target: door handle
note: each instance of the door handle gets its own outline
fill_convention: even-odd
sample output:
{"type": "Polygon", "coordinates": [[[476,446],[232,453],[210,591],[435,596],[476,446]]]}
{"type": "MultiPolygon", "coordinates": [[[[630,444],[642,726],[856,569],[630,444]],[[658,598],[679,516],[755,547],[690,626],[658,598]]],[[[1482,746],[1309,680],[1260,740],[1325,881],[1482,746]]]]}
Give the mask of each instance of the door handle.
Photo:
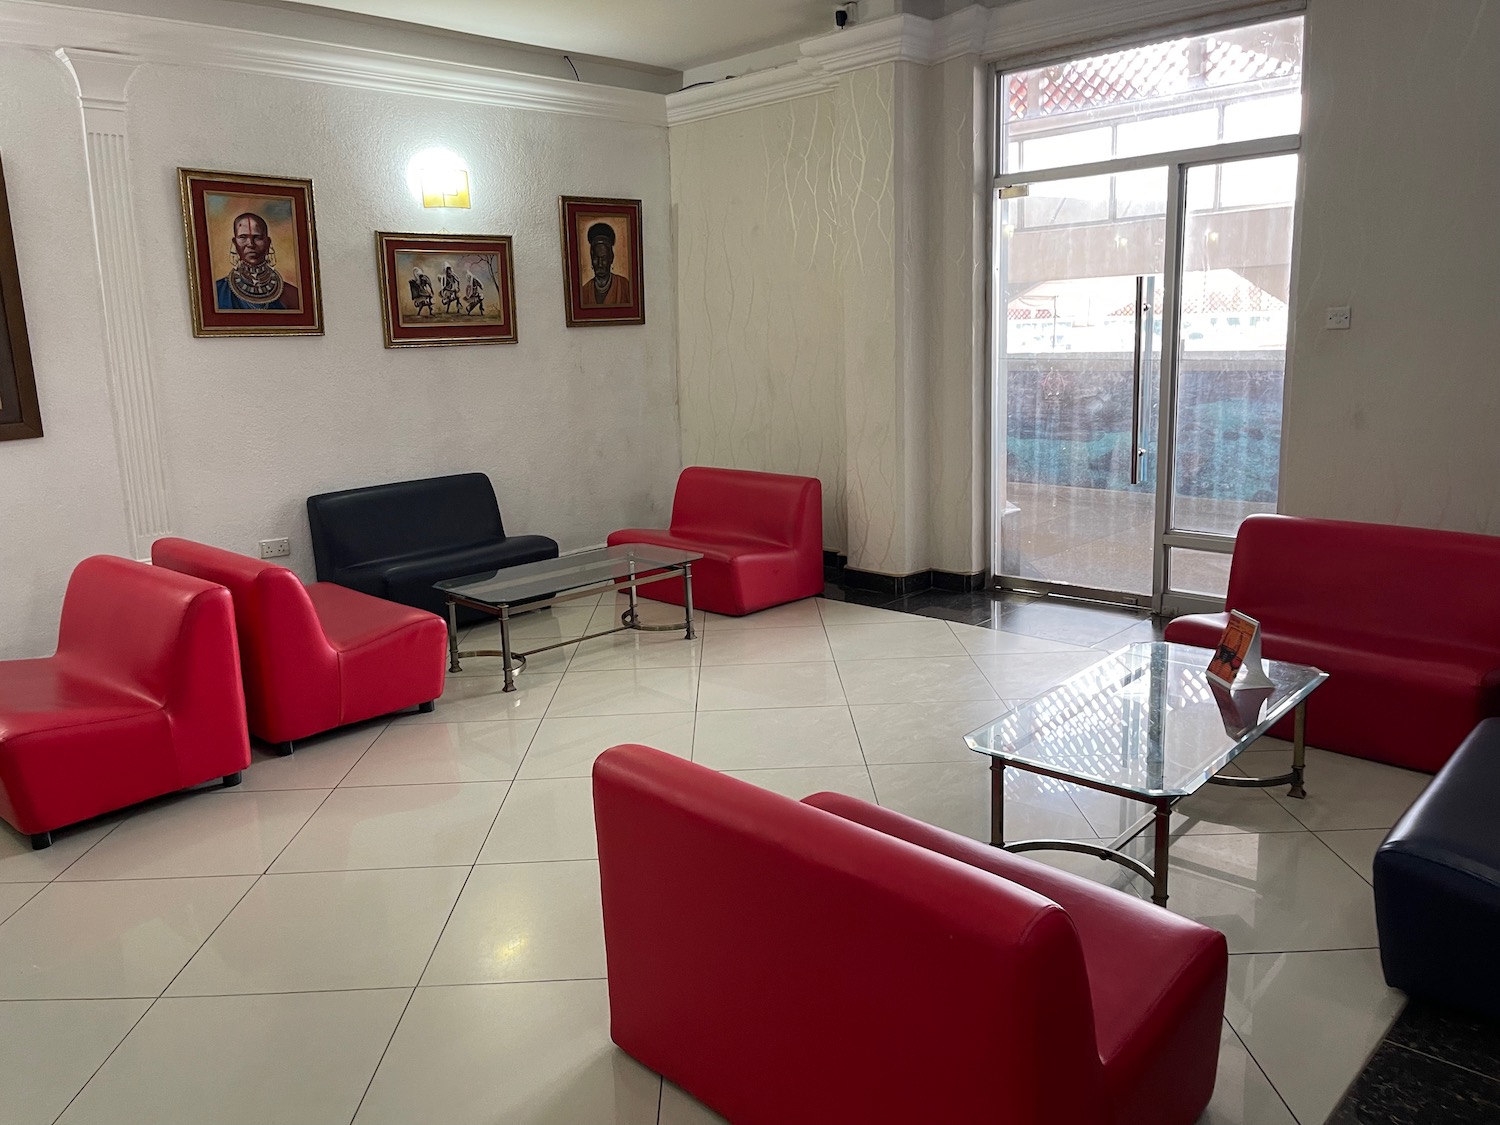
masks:
{"type": "Polygon", "coordinates": [[[1145,306],[1144,297],[1145,277],[1137,276],[1135,283],[1135,311],[1133,363],[1132,416],[1130,439],[1131,454],[1129,484],[1139,485],[1142,479],[1141,462],[1145,451],[1141,445],[1143,358],[1144,344],[1142,334],[1145,306]]]}

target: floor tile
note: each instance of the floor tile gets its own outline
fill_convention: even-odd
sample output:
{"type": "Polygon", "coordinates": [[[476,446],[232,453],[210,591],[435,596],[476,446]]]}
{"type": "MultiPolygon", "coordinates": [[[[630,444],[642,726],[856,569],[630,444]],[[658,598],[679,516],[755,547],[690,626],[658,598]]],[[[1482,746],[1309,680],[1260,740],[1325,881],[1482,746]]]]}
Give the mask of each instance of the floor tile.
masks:
{"type": "MultiPolygon", "coordinates": [[[[512,638],[513,667],[517,667],[517,674],[560,674],[569,669],[579,646],[575,644],[565,644],[558,647],[545,647],[544,651],[532,652],[528,650],[550,646],[565,637],[532,635],[512,638]],[[514,659],[517,652],[528,653],[523,664],[514,659]]],[[[460,657],[460,668],[458,672],[448,671],[448,679],[503,677],[504,669],[503,657],[496,655],[468,655],[460,657]]],[[[500,647],[498,633],[493,638],[493,648],[487,643],[477,642],[473,645],[460,645],[460,652],[489,651],[498,652],[500,647]]]]}
{"type": "Polygon", "coordinates": [[[158,1001],[59,1120],[66,1125],[264,1125],[283,1122],[299,1125],[348,1125],[407,1002],[410,989],[278,995],[175,998],[158,1001]]]}
{"type": "MultiPolygon", "coordinates": [[[[596,605],[576,606],[568,604],[517,616],[511,620],[510,627],[513,650],[522,650],[539,645],[580,637],[586,632],[597,609],[596,605]]],[[[473,625],[461,641],[461,648],[499,649],[501,640],[499,623],[497,619],[473,625]]]]}
{"type": "Polygon", "coordinates": [[[263,873],[328,795],[323,789],[258,792],[210,790],[177,797],[147,806],[132,816],[59,877],[64,881],[253,874],[263,873]]]}
{"type": "Polygon", "coordinates": [[[886,659],[843,662],[839,666],[839,672],[848,701],[852,705],[962,701],[999,698],[970,656],[902,659],[886,659]]]}
{"type": "Polygon", "coordinates": [[[0,999],[42,999],[152,997],[159,995],[254,883],[253,876],[51,884],[0,925],[0,999]]]}
{"type": "Polygon", "coordinates": [[[663,1086],[658,1125],[730,1125],[730,1123],[672,1083],[664,1081],[663,1086]]]}
{"type": "Polygon", "coordinates": [[[707,632],[703,644],[703,662],[704,666],[826,661],[833,659],[827,635],[820,625],[807,627],[731,629],[707,632]]]}
{"type": "Polygon", "coordinates": [[[298,740],[294,754],[283,755],[256,741],[252,741],[252,763],[242,776],[242,791],[312,789],[326,790],[336,787],[387,726],[388,720],[382,719],[298,740]]]}
{"type": "Polygon", "coordinates": [[[1090,646],[1115,636],[1141,619],[1141,614],[1126,611],[1069,604],[1042,599],[1023,602],[1003,602],[997,606],[991,620],[1003,630],[1083,646],[1090,646]]]}
{"type": "Polygon", "coordinates": [[[819,612],[822,599],[810,598],[777,606],[739,617],[711,614],[706,614],[705,623],[709,632],[718,633],[749,629],[818,626],[824,621],[819,612]]]}
{"type": "Polygon", "coordinates": [[[547,717],[591,716],[654,713],[692,712],[696,700],[698,673],[696,668],[590,671],[571,672],[563,679],[547,711],[547,717]]]}
{"type": "Polygon", "coordinates": [[[1439,1123],[1443,1125],[1491,1125],[1500,1120],[1500,1079],[1452,1067],[1439,1060],[1387,1043],[1379,1048],[1327,1125],[1411,1125],[1415,1123],[1439,1123]]]}
{"type": "Polygon", "coordinates": [[[152,1003],[145,999],[20,1001],[0,1002],[0,1080],[6,1091],[0,1110],[0,1121],[7,1125],[51,1125],[152,1003]]]}
{"type": "Polygon", "coordinates": [[[550,717],[543,720],[522,763],[518,776],[522,779],[557,777],[588,777],[595,759],[606,748],[624,743],[641,743],[687,759],[691,757],[695,718],[691,712],[619,716],[550,717]]]}
{"type": "Polygon", "coordinates": [[[205,995],[403,987],[416,985],[469,872],[464,868],[409,869],[269,875],[259,880],[172,984],[167,995],[205,995]]]}
{"type": "MultiPolygon", "coordinates": [[[[880,804],[916,819],[988,843],[990,832],[990,770],[977,754],[973,762],[870,766],[870,772],[880,804]]],[[[1007,840],[1036,838],[1091,839],[1096,835],[1069,798],[1062,783],[1008,769],[1006,776],[1005,826],[1007,840]]]]}
{"type": "Polygon", "coordinates": [[[333,793],[271,867],[274,873],[412,867],[472,865],[505,797],[509,783],[497,782],[340,788],[333,793]]]}
{"type": "Polygon", "coordinates": [[[814,600],[824,625],[882,624],[909,623],[910,615],[887,609],[850,602],[820,598],[814,600]]]}
{"type": "Polygon", "coordinates": [[[814,767],[746,770],[728,772],[729,775],[796,800],[818,792],[826,791],[843,793],[873,803],[875,798],[868,771],[863,767],[814,767]]]}
{"type": "Polygon", "coordinates": [[[1350,830],[1328,831],[1316,833],[1319,838],[1365,880],[1373,885],[1373,860],[1376,852],[1388,833],[1386,829],[1350,830]]]}
{"type": "MultiPolygon", "coordinates": [[[[641,596],[638,602],[638,622],[649,627],[672,626],[679,628],[685,623],[686,615],[683,607],[655,601],[641,596]]],[[[588,631],[595,632],[620,626],[622,622],[622,615],[628,607],[627,595],[618,594],[612,604],[601,600],[589,623],[588,631]]],[[[695,609],[694,618],[695,631],[701,635],[708,616],[700,609],[695,609]]],[[[680,641],[684,635],[674,629],[662,629],[658,635],[671,636],[675,635],[680,641]]]]}
{"type": "Polygon", "coordinates": [[[1007,653],[974,656],[973,660],[1001,697],[1008,699],[1032,698],[1059,684],[1073,675],[1099,662],[1103,655],[1091,649],[1074,652],[1025,653],[1007,653]]]}
{"type": "Polygon", "coordinates": [[[1324,1122],[1400,1010],[1403,997],[1383,984],[1376,950],[1347,950],[1330,952],[1272,953],[1230,957],[1226,1018],[1299,1121],[1305,1124],[1324,1122]]]}
{"type": "Polygon", "coordinates": [[[1223,1026],[1215,1087],[1208,1109],[1195,1125],[1299,1125],[1294,1117],[1227,1022],[1223,1026]]]}
{"type": "Polygon", "coordinates": [[[503,691],[503,676],[485,677],[450,677],[433,713],[400,716],[393,720],[393,725],[487,721],[506,719],[539,719],[544,715],[562,677],[552,673],[522,672],[515,677],[516,691],[503,691]]]}
{"type": "Polygon", "coordinates": [[[0,883],[0,922],[2,922],[36,896],[48,884],[44,882],[37,883],[0,883]]]}
{"type": "Polygon", "coordinates": [[[597,860],[597,848],[593,815],[591,777],[519,780],[512,787],[479,854],[478,862],[482,864],[563,860],[597,860]]]}
{"type": "MultiPolygon", "coordinates": [[[[1209,784],[1179,803],[1172,816],[1171,829],[1174,839],[1186,835],[1238,832],[1301,832],[1303,827],[1263,790],[1231,787],[1209,784]]],[[[1075,803],[1088,819],[1099,836],[1114,839],[1152,808],[1147,804],[1075,785],[1068,790],[1075,803]]]]}
{"type": "Polygon", "coordinates": [[[355,1120],[355,1125],[411,1125],[420,1121],[450,1125],[656,1125],[661,1079],[611,1044],[608,1029],[608,997],[604,981],[551,981],[547,982],[420,988],[413,998],[355,1120]]]}
{"type": "Polygon", "coordinates": [[[585,641],[575,649],[569,671],[588,671],[651,668],[690,667],[699,662],[704,639],[687,640],[679,633],[661,633],[630,631],[585,641]]]}
{"type": "Polygon", "coordinates": [[[692,760],[720,771],[805,766],[865,766],[848,707],[772,708],[703,712],[697,719],[692,760]]]}
{"type": "Polygon", "coordinates": [[[393,785],[512,780],[540,723],[537,719],[488,722],[447,723],[393,726],[377,739],[342,782],[345,786],[393,785]]]}
{"type": "Polygon", "coordinates": [[[58,830],[53,834],[54,840],[49,848],[34,850],[29,838],[0,825],[0,883],[19,882],[46,882],[55,878],[117,827],[127,816],[123,815],[58,830]]]}
{"type": "Polygon", "coordinates": [[[967,653],[945,621],[915,619],[893,624],[830,624],[825,629],[835,659],[842,661],[959,656],[967,653]]]}
{"type": "Polygon", "coordinates": [[[597,862],[551,862],[481,866],[474,868],[421,982],[426,985],[603,978],[605,963],[597,862]]]}
{"type": "MultiPolygon", "coordinates": [[[[1170,851],[1169,908],[1225,932],[1231,953],[1359,949],[1377,945],[1372,891],[1369,885],[1308,832],[1255,834],[1193,835],[1173,841],[1170,851]]],[[[1146,856],[1149,845],[1142,839],[1139,854],[1146,856]]]]}
{"type": "Polygon", "coordinates": [[[845,701],[838,668],[831,662],[704,666],[700,676],[698,712],[771,707],[803,707],[842,706],[845,701]]]}
{"type": "MultiPolygon", "coordinates": [[[[1315,831],[1390,828],[1432,779],[1430,775],[1311,748],[1306,751],[1306,799],[1289,798],[1284,789],[1269,790],[1277,800],[1307,828],[1315,831]]],[[[1253,775],[1285,771],[1290,760],[1286,752],[1249,750],[1236,760],[1242,769],[1253,775]]]]}
{"type": "Polygon", "coordinates": [[[951,631],[966,651],[973,655],[994,655],[1051,652],[1065,652],[1086,651],[1082,647],[1019,633],[1013,633],[994,628],[956,623],[950,625],[951,631]]]}
{"type": "Polygon", "coordinates": [[[964,743],[964,735],[1001,716],[1009,706],[999,699],[934,703],[857,705],[850,708],[866,761],[871,765],[934,762],[973,762],[977,755],[964,743]]]}
{"type": "Polygon", "coordinates": [[[1446,1064],[1500,1078],[1500,1023],[1469,1012],[1422,1000],[1412,1000],[1407,1003],[1388,1036],[1389,1043],[1442,1060],[1446,1064]]]}

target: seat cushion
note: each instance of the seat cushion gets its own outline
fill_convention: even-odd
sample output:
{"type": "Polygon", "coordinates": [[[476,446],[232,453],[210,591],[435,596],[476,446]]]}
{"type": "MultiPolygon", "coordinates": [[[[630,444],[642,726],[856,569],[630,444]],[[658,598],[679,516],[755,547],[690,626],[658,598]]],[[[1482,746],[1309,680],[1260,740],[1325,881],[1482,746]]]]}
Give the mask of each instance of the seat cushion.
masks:
{"type": "Polygon", "coordinates": [[[1221,933],[1126,894],[842,794],[818,793],[805,802],[1006,878],[1051,899],[1066,910],[1078,931],[1089,978],[1099,1052],[1114,1107],[1116,1125],[1192,1125],[1211,1098],[1215,1078],[1227,974],[1227,943],[1221,933]]]}
{"type": "Polygon", "coordinates": [[[447,625],[434,614],[369,596],[332,583],[314,583],[307,590],[329,642],[339,658],[340,726],[436,700],[442,693],[447,659],[447,625]]]}

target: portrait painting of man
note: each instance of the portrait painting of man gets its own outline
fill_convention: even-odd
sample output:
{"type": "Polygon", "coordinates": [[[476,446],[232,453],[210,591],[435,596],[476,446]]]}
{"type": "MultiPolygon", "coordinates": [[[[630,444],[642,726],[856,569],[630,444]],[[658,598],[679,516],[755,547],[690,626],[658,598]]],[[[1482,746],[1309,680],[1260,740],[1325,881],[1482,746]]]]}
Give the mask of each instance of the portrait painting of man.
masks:
{"type": "Polygon", "coordinates": [[[509,236],[438,236],[384,232],[376,236],[387,347],[430,344],[515,342],[513,286],[509,236]]]}
{"type": "Polygon", "coordinates": [[[570,326],[643,323],[640,201],[562,197],[562,229],[565,274],[567,322],[570,326]]]}
{"type": "Polygon", "coordinates": [[[196,336],[321,333],[321,308],[317,285],[310,181],[250,177],[180,169],[196,336]]]}

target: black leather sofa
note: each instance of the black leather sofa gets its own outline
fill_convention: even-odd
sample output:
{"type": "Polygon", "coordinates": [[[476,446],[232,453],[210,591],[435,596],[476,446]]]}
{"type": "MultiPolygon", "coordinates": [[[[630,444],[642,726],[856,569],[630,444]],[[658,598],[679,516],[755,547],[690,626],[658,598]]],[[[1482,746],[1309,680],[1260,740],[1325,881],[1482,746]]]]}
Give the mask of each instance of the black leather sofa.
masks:
{"type": "Polygon", "coordinates": [[[1374,859],[1374,887],[1381,959],[1387,983],[1411,995],[1474,1011],[1500,1022],[1500,977],[1495,953],[1500,944],[1500,772],[1500,718],[1490,718],[1477,725],[1414,804],[1405,812],[1379,848],[1374,859]]]}
{"type": "MultiPolygon", "coordinates": [[[[307,510],[318,579],[443,615],[447,614],[444,597],[432,587],[438,581],[559,556],[558,542],[542,535],[506,536],[492,484],[484,473],[468,473],[325,493],[307,498],[307,510]]],[[[460,624],[484,619],[484,615],[460,607],[460,624]]]]}

